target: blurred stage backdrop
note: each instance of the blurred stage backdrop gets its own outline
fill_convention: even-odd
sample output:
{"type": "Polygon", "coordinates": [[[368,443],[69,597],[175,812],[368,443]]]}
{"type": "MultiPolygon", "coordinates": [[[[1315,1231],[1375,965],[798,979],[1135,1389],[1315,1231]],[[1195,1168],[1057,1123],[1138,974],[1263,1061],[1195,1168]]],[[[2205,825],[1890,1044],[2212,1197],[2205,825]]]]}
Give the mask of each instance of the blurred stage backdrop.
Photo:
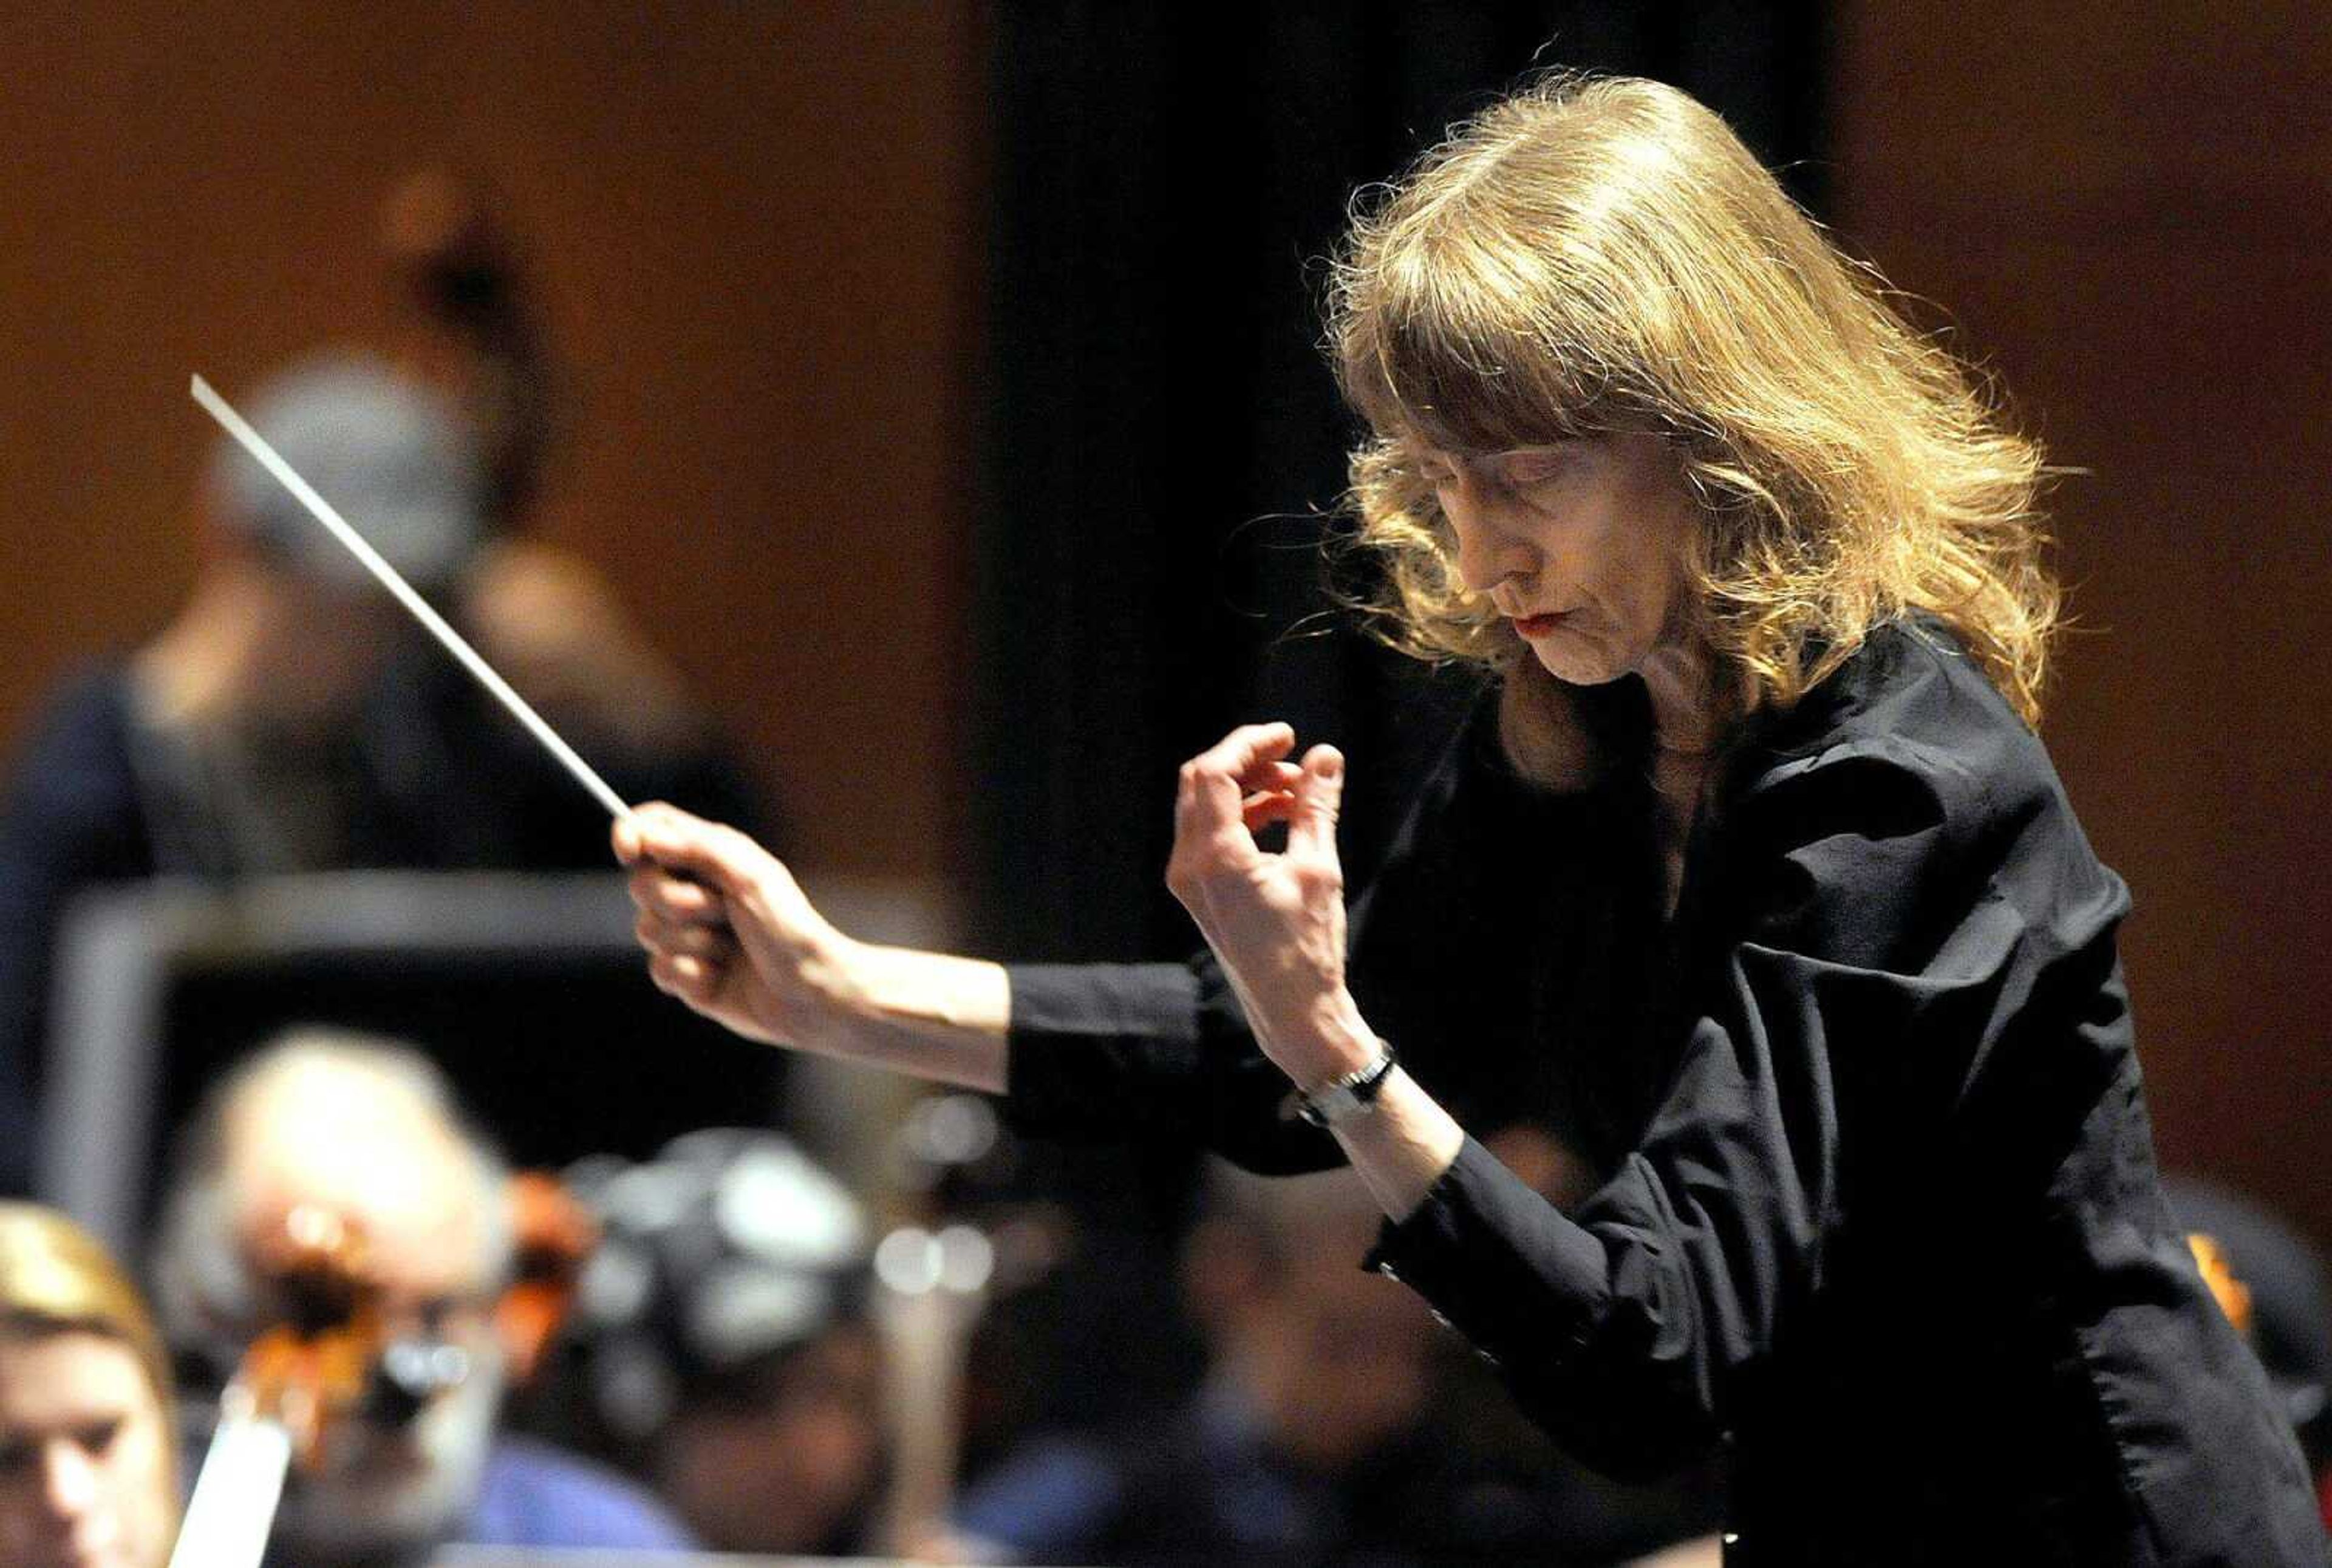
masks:
{"type": "Polygon", "coordinates": [[[1640,71],[1678,81],[1724,110],[1811,206],[2000,376],[2072,477],[2056,493],[2060,556],[2079,614],[2047,733],[2088,826],[2137,894],[2126,946],[2165,1157],[2257,1191],[2332,1244],[2326,1057],[2332,947],[2323,824],[2332,754],[2319,646],[2332,628],[2326,473],[2332,473],[2332,10],[2281,0],[2205,18],[2186,5],[1274,5],[1233,25],[1170,5],[439,3],[359,10],[280,0],[14,6],[0,24],[0,271],[1,740],[74,662],[149,636],[192,574],[186,496],[212,432],[184,390],[197,368],[233,396],[304,348],[387,332],[398,305],[378,233],[382,196],[413,168],[448,163],[496,188],[574,382],[573,420],[535,528],[600,564],[748,749],[782,800],[803,875],[883,879],[983,952],[1054,957],[1172,955],[1192,940],[1160,890],[1173,763],[1238,720],[1282,714],[1353,755],[1350,858],[1370,864],[1406,779],[1447,725],[1453,693],[1327,626],[1313,545],[1333,517],[1347,429],[1316,347],[1323,266],[1352,186],[1392,173],[1445,123],[1535,62],[1640,71]]]}

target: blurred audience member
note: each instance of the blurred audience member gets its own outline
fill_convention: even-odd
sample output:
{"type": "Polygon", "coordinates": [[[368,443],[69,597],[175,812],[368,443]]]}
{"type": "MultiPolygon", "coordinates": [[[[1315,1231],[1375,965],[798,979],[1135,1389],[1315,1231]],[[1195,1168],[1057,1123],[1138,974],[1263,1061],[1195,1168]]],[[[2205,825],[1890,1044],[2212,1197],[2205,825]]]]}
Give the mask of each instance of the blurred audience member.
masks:
{"type": "Polygon", "coordinates": [[[860,1208],[846,1190],[785,1139],[767,1133],[712,1129],[678,1139],[650,1163],[595,1159],[569,1171],[569,1184],[597,1211],[603,1235],[581,1281],[574,1317],[574,1365],[589,1420],[627,1463],[647,1476],[708,1547],[739,1553],[844,1554],[865,1550],[884,1470],[878,1343],[864,1310],[871,1242],[860,1208]]]}
{"type": "Polygon", "coordinates": [[[1350,1171],[1268,1181],[1219,1170],[1211,1211],[1194,1232],[1186,1256],[1190,1302],[1211,1343],[1209,1377],[1191,1404],[1112,1437],[1042,1439],[1004,1460],[970,1488],[959,1517],[964,1530],[1013,1560],[1038,1563],[1367,1564],[1609,1563],[1681,1539],[1705,1522],[1666,1494],[1643,1493],[1589,1521],[1551,1508],[1546,1445],[1502,1421],[1494,1434],[1467,1428],[1481,1402],[1463,1396],[1473,1367],[1411,1293],[1355,1267],[1381,1218],[1350,1171]]]}
{"type": "Polygon", "coordinates": [[[2306,1238],[2254,1201],[2214,1182],[2182,1175],[2165,1180],[2172,1208],[2188,1232],[2200,1267],[2237,1330],[2259,1357],[2291,1421],[2316,1483],[2327,1525],[2332,1525],[2332,1300],[2324,1257],[2306,1238]]]}
{"type": "Polygon", "coordinates": [[[174,1342],[221,1385],[280,1311],[282,1286],[262,1264],[298,1212],[327,1214],[362,1247],[359,1281],[377,1307],[386,1341],[361,1401],[328,1424],[314,1468],[294,1468],[276,1523],[270,1560],[311,1568],[422,1562],[442,1544],[679,1549],[690,1544],[684,1530],[638,1487],[583,1460],[498,1431],[508,1364],[493,1316],[511,1267],[509,1179],[479,1137],[464,1124],[435,1067],[416,1052],[359,1037],[311,1030],[284,1038],[241,1067],[215,1091],[186,1140],[158,1248],[158,1299],[174,1342]]]}
{"type": "MultiPolygon", "coordinates": [[[[67,682],[33,724],[0,802],[0,1191],[26,1191],[53,945],[71,895],[91,884],[174,874],[202,876],[358,868],[592,869],[605,864],[605,814],[425,636],[279,483],[222,434],[196,503],[201,567],[188,598],[165,631],[129,660],[101,664],[67,682]]],[[[335,351],[287,368],[251,399],[252,422],[421,590],[439,601],[488,657],[630,798],[674,794],[759,819],[765,815],[681,691],[676,671],[635,628],[607,586],[582,560],[541,543],[496,537],[487,512],[492,480],[473,420],[454,402],[367,355],[335,351]]]]}
{"type": "Polygon", "coordinates": [[[161,1568],[168,1555],[179,1512],[167,1357],[145,1305],[122,1271],[91,1237],[52,1209],[0,1202],[0,1563],[9,1568],[161,1568]]]}

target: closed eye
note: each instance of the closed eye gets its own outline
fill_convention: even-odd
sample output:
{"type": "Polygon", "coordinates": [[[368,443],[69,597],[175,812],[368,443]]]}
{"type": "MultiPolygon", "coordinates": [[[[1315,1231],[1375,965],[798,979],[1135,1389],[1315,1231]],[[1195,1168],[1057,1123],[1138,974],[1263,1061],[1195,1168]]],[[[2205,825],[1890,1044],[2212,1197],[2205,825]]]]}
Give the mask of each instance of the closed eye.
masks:
{"type": "Polygon", "coordinates": [[[1576,454],[1568,446],[1528,449],[1502,454],[1496,462],[1499,477],[1508,487],[1524,488],[1545,483],[1563,476],[1574,466],[1576,454]]]}

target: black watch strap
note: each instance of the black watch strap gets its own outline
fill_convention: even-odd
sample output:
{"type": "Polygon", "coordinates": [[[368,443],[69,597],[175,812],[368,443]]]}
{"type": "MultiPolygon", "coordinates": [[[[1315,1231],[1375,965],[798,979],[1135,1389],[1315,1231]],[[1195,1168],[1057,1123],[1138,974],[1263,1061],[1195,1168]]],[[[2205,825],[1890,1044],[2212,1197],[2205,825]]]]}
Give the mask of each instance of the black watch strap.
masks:
{"type": "Polygon", "coordinates": [[[1372,1112],[1376,1099],[1397,1061],[1391,1044],[1380,1038],[1376,1056],[1362,1068],[1333,1080],[1310,1094],[1297,1095],[1297,1112],[1304,1121],[1319,1127],[1332,1129],[1353,1118],[1372,1112]]]}

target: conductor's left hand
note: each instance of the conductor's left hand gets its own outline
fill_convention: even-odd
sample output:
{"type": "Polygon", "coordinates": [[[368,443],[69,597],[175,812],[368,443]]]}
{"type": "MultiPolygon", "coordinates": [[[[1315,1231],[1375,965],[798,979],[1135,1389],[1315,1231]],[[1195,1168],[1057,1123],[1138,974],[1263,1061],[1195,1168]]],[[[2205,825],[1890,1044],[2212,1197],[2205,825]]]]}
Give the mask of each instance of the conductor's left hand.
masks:
{"type": "Polygon", "coordinates": [[[1345,985],[1346,908],[1335,831],[1343,779],[1343,758],[1332,745],[1314,745],[1296,765],[1286,760],[1295,743],[1291,726],[1275,723],[1243,727],[1182,767],[1178,786],[1175,842],[1166,880],[1219,957],[1265,1051],[1299,1087],[1307,1091],[1367,1065],[1375,1043],[1345,985]],[[1269,853],[1257,842],[1257,830],[1274,821],[1287,824],[1285,850],[1269,853]]]}

